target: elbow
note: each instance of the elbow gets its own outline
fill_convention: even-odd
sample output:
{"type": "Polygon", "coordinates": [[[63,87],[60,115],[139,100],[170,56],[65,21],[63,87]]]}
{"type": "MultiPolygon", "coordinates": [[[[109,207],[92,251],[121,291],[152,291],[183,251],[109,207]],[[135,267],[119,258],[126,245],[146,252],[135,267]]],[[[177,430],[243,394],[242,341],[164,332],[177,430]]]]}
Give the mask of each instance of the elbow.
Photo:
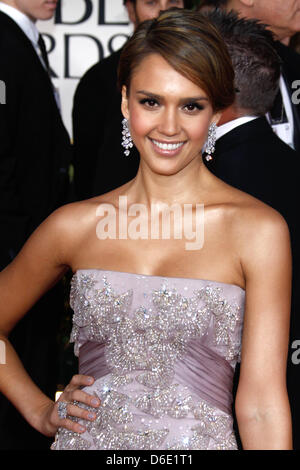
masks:
{"type": "Polygon", "coordinates": [[[245,402],[247,401],[241,402],[243,403],[237,402],[235,404],[235,412],[237,421],[239,426],[244,423],[248,423],[253,422],[253,423],[262,421],[265,417],[266,413],[266,410],[258,404],[250,403],[245,402]]]}
{"type": "Polygon", "coordinates": [[[255,395],[248,396],[247,394],[243,394],[237,395],[235,405],[235,411],[238,424],[249,423],[257,424],[261,423],[272,422],[276,418],[283,415],[290,415],[290,409],[288,395],[286,389],[281,388],[279,391],[274,389],[272,394],[263,393],[262,396],[258,393],[255,395]]]}

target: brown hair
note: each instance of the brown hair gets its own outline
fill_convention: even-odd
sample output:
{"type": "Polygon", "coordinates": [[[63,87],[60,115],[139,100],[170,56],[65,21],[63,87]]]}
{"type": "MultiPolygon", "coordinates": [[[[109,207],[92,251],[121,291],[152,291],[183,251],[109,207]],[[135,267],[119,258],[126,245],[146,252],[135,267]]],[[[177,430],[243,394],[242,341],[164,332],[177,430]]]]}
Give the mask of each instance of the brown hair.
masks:
{"type": "Polygon", "coordinates": [[[199,12],[180,9],[172,9],[161,13],[158,18],[146,21],[140,24],[133,35],[125,45],[120,58],[118,73],[118,81],[120,89],[125,85],[129,94],[131,76],[146,56],[153,54],[159,54],[179,73],[194,83],[206,92],[215,112],[230,106],[234,100],[234,73],[229,54],[221,37],[212,23],[199,12]]]}

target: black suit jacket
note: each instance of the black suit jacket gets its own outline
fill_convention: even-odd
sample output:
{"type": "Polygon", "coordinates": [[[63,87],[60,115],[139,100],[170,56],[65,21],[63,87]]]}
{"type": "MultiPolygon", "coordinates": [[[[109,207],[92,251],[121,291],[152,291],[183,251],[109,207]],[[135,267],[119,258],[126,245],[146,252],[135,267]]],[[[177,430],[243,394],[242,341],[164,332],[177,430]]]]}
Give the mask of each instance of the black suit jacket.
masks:
{"type": "Polygon", "coordinates": [[[62,121],[54,96],[51,82],[31,42],[19,27],[9,16],[0,11],[0,80],[4,81],[6,86],[6,104],[0,104],[0,267],[4,267],[16,254],[34,229],[55,209],[66,201],[68,182],[68,167],[71,156],[70,140],[62,121]]]}
{"type": "Polygon", "coordinates": [[[295,91],[292,87],[293,81],[299,80],[300,64],[300,55],[290,48],[277,41],[275,43],[275,47],[282,61],[282,74],[288,89],[289,96],[291,97],[291,104],[293,113],[294,123],[294,146],[296,151],[300,152],[300,104],[293,103],[292,96],[295,91]]]}
{"type": "Polygon", "coordinates": [[[84,199],[110,191],[127,182],[136,175],[139,163],[139,154],[134,146],[127,158],[124,154],[124,149],[121,145],[122,139],[122,131],[121,94],[117,86],[117,71],[121,49],[107,58],[99,62],[86,72],[79,83],[74,96],[73,117],[74,149],[74,173],[75,191],[77,199],[84,199]]]}
{"type": "Polygon", "coordinates": [[[281,213],[287,221],[290,230],[293,256],[293,276],[292,297],[290,343],[288,359],[288,388],[292,411],[294,427],[294,447],[300,450],[300,409],[299,398],[300,388],[299,365],[293,364],[292,355],[294,351],[292,345],[295,340],[299,339],[300,325],[299,310],[300,306],[299,285],[300,280],[299,271],[299,245],[300,241],[298,223],[299,176],[298,165],[299,155],[275,135],[265,118],[261,117],[235,128],[217,140],[213,160],[206,162],[206,166],[218,177],[227,183],[261,200],[281,213]]]}
{"type": "Polygon", "coordinates": [[[277,210],[285,217],[292,217],[293,202],[291,200],[292,194],[296,194],[296,181],[298,158],[297,153],[277,137],[264,116],[237,127],[217,140],[213,160],[207,163],[207,167],[217,176],[229,184],[256,197],[277,210]],[[283,185],[289,182],[288,188],[283,191],[283,185]]]}

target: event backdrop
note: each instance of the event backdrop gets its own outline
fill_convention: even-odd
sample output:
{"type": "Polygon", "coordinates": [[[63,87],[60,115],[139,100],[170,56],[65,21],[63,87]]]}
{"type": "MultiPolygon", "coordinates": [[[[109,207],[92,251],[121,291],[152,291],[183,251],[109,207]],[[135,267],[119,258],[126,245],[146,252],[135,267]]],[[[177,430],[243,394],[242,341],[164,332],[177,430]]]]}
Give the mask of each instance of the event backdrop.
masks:
{"type": "Polygon", "coordinates": [[[122,0],[60,0],[54,18],[48,21],[39,21],[37,25],[45,40],[51,66],[54,85],[59,89],[63,119],[70,134],[72,137],[72,128],[71,117],[73,97],[76,87],[81,76],[95,63],[100,59],[107,56],[113,51],[119,49],[131,34],[133,29],[129,23],[127,13],[122,0]]]}

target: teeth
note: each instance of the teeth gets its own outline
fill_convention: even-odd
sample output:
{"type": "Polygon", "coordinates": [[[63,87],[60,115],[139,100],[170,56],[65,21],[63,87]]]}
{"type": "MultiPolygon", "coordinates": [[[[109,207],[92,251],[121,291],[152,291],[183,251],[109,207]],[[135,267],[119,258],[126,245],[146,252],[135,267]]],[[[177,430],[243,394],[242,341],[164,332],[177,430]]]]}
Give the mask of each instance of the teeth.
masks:
{"type": "Polygon", "coordinates": [[[167,150],[175,150],[182,146],[184,142],[171,144],[163,143],[159,142],[155,140],[152,140],[156,146],[157,145],[160,149],[167,150]]]}

